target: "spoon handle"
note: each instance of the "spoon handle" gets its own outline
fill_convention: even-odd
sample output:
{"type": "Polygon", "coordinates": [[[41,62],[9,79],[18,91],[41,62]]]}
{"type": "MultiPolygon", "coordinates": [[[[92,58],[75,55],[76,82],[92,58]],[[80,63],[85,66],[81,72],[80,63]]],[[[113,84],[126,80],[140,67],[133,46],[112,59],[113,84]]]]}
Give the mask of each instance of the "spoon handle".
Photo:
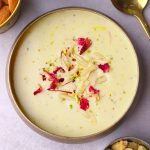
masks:
{"type": "Polygon", "coordinates": [[[145,31],[146,32],[149,39],[150,41],[150,28],[142,13],[141,11],[140,13],[139,13],[135,15],[142,25],[145,31]]]}

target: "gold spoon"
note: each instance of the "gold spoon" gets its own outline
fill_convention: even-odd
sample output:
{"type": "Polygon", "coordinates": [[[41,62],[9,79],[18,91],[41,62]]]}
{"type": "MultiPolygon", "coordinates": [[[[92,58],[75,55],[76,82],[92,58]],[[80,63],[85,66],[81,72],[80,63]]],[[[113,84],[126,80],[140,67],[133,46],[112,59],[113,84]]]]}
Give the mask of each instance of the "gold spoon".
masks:
{"type": "Polygon", "coordinates": [[[133,15],[133,16],[137,17],[138,21],[139,20],[143,27],[145,31],[146,32],[149,39],[150,41],[150,28],[143,15],[143,11],[148,1],[149,0],[111,0],[115,7],[119,10],[127,14],[133,15]]]}

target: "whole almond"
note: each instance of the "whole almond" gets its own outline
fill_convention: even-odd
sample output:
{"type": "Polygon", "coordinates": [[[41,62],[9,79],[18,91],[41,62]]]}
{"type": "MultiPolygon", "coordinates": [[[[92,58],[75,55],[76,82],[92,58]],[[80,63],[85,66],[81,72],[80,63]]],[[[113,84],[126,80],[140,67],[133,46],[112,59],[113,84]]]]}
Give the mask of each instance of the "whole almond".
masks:
{"type": "Polygon", "coordinates": [[[19,0],[8,0],[9,9],[12,14],[13,12],[14,11],[19,0]]]}
{"type": "Polygon", "coordinates": [[[3,4],[1,0],[0,1],[0,9],[1,9],[3,4]]]}
{"type": "Polygon", "coordinates": [[[10,15],[11,14],[8,6],[3,6],[0,10],[0,24],[1,24],[5,21],[7,20],[10,15]]]}
{"type": "Polygon", "coordinates": [[[1,0],[6,4],[8,4],[8,0],[1,0]]]}

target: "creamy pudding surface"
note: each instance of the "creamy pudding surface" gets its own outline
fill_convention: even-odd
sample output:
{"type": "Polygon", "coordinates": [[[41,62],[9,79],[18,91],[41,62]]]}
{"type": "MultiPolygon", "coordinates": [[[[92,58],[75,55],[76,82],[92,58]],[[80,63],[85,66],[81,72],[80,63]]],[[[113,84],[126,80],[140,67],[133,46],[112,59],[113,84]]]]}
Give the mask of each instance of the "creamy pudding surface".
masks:
{"type": "Polygon", "coordinates": [[[70,137],[77,137],[90,135],[107,130],[120,120],[128,110],[133,101],[137,89],[139,78],[139,71],[137,59],[133,46],[124,32],[111,20],[99,14],[85,10],[69,9],[71,10],[65,10],[57,11],[46,16],[34,23],[27,29],[17,47],[17,54],[15,58],[13,73],[14,87],[20,106],[27,117],[40,128],[53,134],[70,137]]]}

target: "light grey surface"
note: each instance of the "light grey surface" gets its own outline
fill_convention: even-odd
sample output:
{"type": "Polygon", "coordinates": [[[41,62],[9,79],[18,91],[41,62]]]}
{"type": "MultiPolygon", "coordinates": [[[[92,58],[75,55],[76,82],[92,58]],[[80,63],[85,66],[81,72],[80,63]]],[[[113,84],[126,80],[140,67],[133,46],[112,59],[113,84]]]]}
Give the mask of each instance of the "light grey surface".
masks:
{"type": "MultiPolygon", "coordinates": [[[[150,144],[150,42],[147,38],[141,26],[135,18],[130,16],[127,16],[117,11],[112,5],[110,0],[23,0],[23,5],[20,17],[16,24],[8,31],[4,34],[0,34],[0,116],[0,150],[103,150],[106,145],[114,139],[119,137],[126,136],[135,136],[142,139],[147,140],[150,144]],[[45,138],[39,135],[26,126],[23,121],[19,118],[11,104],[7,92],[5,82],[5,70],[8,54],[13,43],[16,37],[23,28],[32,20],[38,16],[50,10],[55,9],[61,7],[65,7],[68,6],[83,6],[92,8],[100,11],[108,15],[117,21],[128,33],[132,40],[137,52],[141,55],[141,60],[143,64],[144,78],[144,85],[141,90],[142,94],[135,109],[124,121],[119,127],[110,134],[105,137],[88,143],[78,144],[73,144],[71,145],[58,143],[45,138]]],[[[150,25],[150,2],[145,12],[145,15],[150,25]]]]}

